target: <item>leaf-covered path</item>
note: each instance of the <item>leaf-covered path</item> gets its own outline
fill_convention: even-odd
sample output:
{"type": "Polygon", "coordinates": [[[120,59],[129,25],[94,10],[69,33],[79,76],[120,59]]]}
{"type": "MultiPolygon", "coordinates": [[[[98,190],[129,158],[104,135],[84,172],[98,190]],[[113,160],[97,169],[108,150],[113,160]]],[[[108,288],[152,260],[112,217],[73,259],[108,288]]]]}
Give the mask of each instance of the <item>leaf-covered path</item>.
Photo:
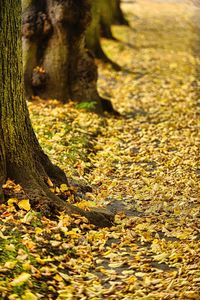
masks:
{"type": "MultiPolygon", "coordinates": [[[[142,0],[122,5],[129,18],[131,28],[114,26],[113,31],[118,41],[103,40],[104,49],[111,58],[122,66],[122,71],[116,72],[109,67],[99,63],[99,89],[102,95],[111,97],[115,107],[122,113],[121,117],[99,117],[94,114],[75,109],[72,104],[62,106],[53,100],[47,102],[37,101],[29,104],[34,127],[42,145],[51,158],[71,176],[82,182],[89,182],[94,190],[75,197],[73,190],[64,185],[54,191],[86,209],[90,206],[106,206],[116,214],[114,227],[97,230],[79,217],[73,218],[61,214],[59,221],[51,221],[29,210],[27,203],[15,198],[8,200],[8,206],[2,205],[3,214],[0,219],[1,258],[0,271],[0,299],[83,299],[107,299],[111,300],[154,299],[200,299],[199,290],[200,283],[199,246],[199,186],[200,166],[198,166],[200,141],[199,132],[199,80],[200,60],[198,56],[200,35],[199,10],[188,1],[149,1],[142,0]]],[[[12,190],[13,185],[9,182],[5,188],[12,190]]]]}

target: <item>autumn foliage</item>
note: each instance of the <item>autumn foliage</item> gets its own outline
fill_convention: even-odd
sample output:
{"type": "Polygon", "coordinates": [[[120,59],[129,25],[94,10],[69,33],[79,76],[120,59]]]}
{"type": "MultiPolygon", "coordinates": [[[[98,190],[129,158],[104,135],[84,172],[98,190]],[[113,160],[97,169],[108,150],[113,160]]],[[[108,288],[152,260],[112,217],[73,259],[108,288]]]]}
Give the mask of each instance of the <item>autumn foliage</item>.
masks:
{"type": "Polygon", "coordinates": [[[121,65],[122,71],[116,72],[108,66],[99,63],[99,75],[98,88],[102,95],[109,96],[117,109],[122,113],[120,117],[106,116],[102,117],[86,110],[71,103],[63,105],[55,100],[43,101],[37,97],[29,106],[33,126],[42,146],[55,164],[60,166],[78,185],[70,186],[63,184],[55,187],[49,179],[47,183],[52,193],[86,211],[96,206],[107,207],[115,216],[113,227],[97,229],[84,217],[60,213],[52,220],[33,210],[29,199],[25,197],[19,185],[9,181],[4,187],[7,202],[1,205],[0,230],[0,299],[18,300],[57,299],[107,299],[111,300],[154,299],[199,299],[199,178],[200,170],[198,166],[199,152],[199,72],[200,68],[199,47],[199,9],[183,0],[177,3],[140,0],[130,4],[124,4],[123,8],[129,18],[131,28],[115,26],[111,29],[119,41],[102,40],[105,52],[121,65]],[[77,186],[82,186],[86,190],[78,190],[77,186]]]}

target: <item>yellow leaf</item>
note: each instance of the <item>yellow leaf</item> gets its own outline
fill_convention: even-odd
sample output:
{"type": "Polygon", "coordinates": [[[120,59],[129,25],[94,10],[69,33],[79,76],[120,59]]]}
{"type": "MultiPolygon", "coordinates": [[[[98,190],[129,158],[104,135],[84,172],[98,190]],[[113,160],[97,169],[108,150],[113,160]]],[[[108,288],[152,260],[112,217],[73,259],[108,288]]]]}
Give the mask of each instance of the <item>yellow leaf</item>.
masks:
{"type": "Polygon", "coordinates": [[[11,206],[15,203],[19,202],[18,201],[18,199],[16,198],[10,198],[7,202],[8,205],[11,206]]]}
{"type": "Polygon", "coordinates": [[[23,300],[37,300],[38,298],[38,297],[29,291],[26,291],[24,295],[22,297],[23,300]]]}
{"type": "Polygon", "coordinates": [[[48,176],[47,183],[49,187],[53,187],[54,186],[50,178],[48,176]]]}
{"type": "Polygon", "coordinates": [[[9,244],[5,246],[5,250],[11,251],[15,251],[15,247],[14,244],[9,244]]]}
{"type": "Polygon", "coordinates": [[[113,262],[108,265],[110,268],[117,268],[121,267],[124,263],[122,262],[113,262]]]}
{"type": "Polygon", "coordinates": [[[46,260],[44,259],[39,258],[41,257],[36,257],[35,259],[39,264],[44,265],[46,262],[46,260]]]}
{"type": "Polygon", "coordinates": [[[60,300],[60,299],[71,300],[74,298],[74,291],[70,286],[66,289],[68,290],[58,290],[59,296],[57,299],[60,300]]]}
{"type": "Polygon", "coordinates": [[[17,263],[17,261],[7,261],[4,265],[4,267],[9,269],[13,269],[17,263]]]}
{"type": "Polygon", "coordinates": [[[10,300],[20,300],[20,299],[17,294],[12,294],[7,298],[10,300]]]}
{"type": "Polygon", "coordinates": [[[24,284],[24,283],[28,281],[28,279],[32,276],[28,273],[22,272],[24,273],[22,273],[11,282],[11,285],[14,286],[20,286],[24,284]]]}
{"type": "MultiPolygon", "coordinates": [[[[60,191],[58,187],[56,187],[55,190],[55,192],[59,193],[60,191]]],[[[53,193],[54,191],[54,189],[50,189],[52,190],[53,193]]]]}
{"type": "Polygon", "coordinates": [[[37,234],[41,234],[43,231],[43,229],[39,227],[36,227],[35,230],[36,235],[37,234]]]}
{"type": "Polygon", "coordinates": [[[35,259],[39,264],[44,265],[47,263],[52,261],[53,259],[52,258],[48,258],[48,257],[43,259],[39,257],[36,257],[35,259]]]}
{"type": "Polygon", "coordinates": [[[141,223],[137,225],[136,224],[135,229],[142,230],[147,230],[149,225],[148,223],[141,223]]]}
{"type": "Polygon", "coordinates": [[[84,209],[90,207],[95,206],[95,203],[93,201],[89,201],[84,200],[80,201],[77,205],[79,208],[84,209]]]}
{"type": "Polygon", "coordinates": [[[35,213],[32,211],[30,211],[24,216],[23,221],[25,223],[30,224],[34,217],[35,217],[35,213]]]}
{"type": "Polygon", "coordinates": [[[81,237],[80,236],[80,234],[76,233],[76,232],[72,230],[70,231],[65,232],[65,236],[69,236],[73,239],[81,237]]]}
{"type": "Polygon", "coordinates": [[[165,253],[158,254],[153,256],[154,259],[161,262],[162,261],[164,261],[168,256],[168,254],[164,252],[165,253]]]}
{"type": "Polygon", "coordinates": [[[180,207],[175,207],[174,210],[174,214],[176,215],[180,215],[181,211],[180,207]]]}
{"type": "Polygon", "coordinates": [[[133,275],[129,276],[125,279],[126,282],[130,284],[134,284],[137,280],[137,278],[133,275]]]}
{"type": "Polygon", "coordinates": [[[18,205],[20,209],[25,209],[23,210],[29,211],[31,208],[30,204],[28,199],[26,200],[22,200],[18,202],[18,205]]]}
{"type": "Polygon", "coordinates": [[[28,249],[33,250],[35,247],[35,243],[31,240],[27,240],[29,239],[25,240],[24,239],[23,243],[28,249]]]}
{"type": "Polygon", "coordinates": [[[4,235],[0,230],[0,238],[3,239],[7,239],[11,237],[12,236],[8,236],[4,235]]]}
{"type": "Polygon", "coordinates": [[[64,280],[69,281],[70,281],[70,276],[64,273],[59,272],[59,274],[64,280]]]}
{"type": "Polygon", "coordinates": [[[123,273],[121,274],[125,275],[129,275],[133,274],[133,270],[125,270],[121,272],[123,273]]]}
{"type": "Polygon", "coordinates": [[[53,277],[56,281],[59,281],[57,282],[63,281],[63,278],[58,274],[57,274],[53,277]]]}
{"type": "Polygon", "coordinates": [[[27,270],[25,271],[31,270],[31,264],[28,262],[26,262],[22,264],[22,265],[23,270],[27,270]]]}
{"type": "Polygon", "coordinates": [[[61,184],[60,187],[60,191],[63,192],[67,191],[69,189],[67,185],[65,184],[61,184]]]}
{"type": "Polygon", "coordinates": [[[54,247],[56,247],[62,244],[62,242],[58,241],[53,241],[55,240],[51,241],[50,240],[50,244],[54,247]]]}
{"type": "Polygon", "coordinates": [[[142,272],[137,272],[136,271],[135,276],[142,277],[143,277],[147,274],[146,273],[142,272]]]}

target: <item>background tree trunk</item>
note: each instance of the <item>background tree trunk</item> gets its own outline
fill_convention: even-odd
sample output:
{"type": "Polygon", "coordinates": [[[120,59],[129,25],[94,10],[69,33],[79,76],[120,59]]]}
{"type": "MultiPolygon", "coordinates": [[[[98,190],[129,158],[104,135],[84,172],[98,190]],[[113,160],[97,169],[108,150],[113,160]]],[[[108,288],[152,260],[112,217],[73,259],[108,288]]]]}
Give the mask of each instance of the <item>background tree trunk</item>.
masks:
{"type": "Polygon", "coordinates": [[[103,220],[104,226],[110,223],[102,213],[97,214],[97,219],[95,213],[86,212],[72,205],[68,204],[51,192],[46,184],[47,179],[50,178],[55,182],[59,183],[66,182],[67,178],[62,170],[52,164],[48,157],[44,153],[41,148],[33,131],[30,120],[23,91],[22,76],[22,52],[21,29],[21,5],[20,1],[12,0],[0,0],[0,63],[0,156],[0,194],[2,199],[2,186],[5,182],[7,178],[13,179],[22,186],[24,191],[31,202],[32,207],[40,210],[49,216],[59,210],[66,210],[69,214],[74,213],[78,213],[85,216],[95,224],[99,223],[99,218],[103,220]]]}
{"type": "Polygon", "coordinates": [[[128,25],[128,23],[125,18],[121,9],[121,5],[120,7],[121,1],[119,0],[102,0],[100,4],[101,10],[100,17],[101,31],[101,35],[109,39],[114,39],[115,41],[115,38],[112,33],[112,29],[111,28],[112,24],[124,25],[128,25]]]}
{"type": "Polygon", "coordinates": [[[130,26],[129,25],[129,24],[125,17],[121,8],[121,0],[115,0],[115,7],[113,19],[113,24],[122,25],[130,26]]]}
{"type": "Polygon", "coordinates": [[[116,0],[105,0],[101,1],[101,16],[100,20],[101,30],[101,35],[106,38],[111,39],[115,39],[112,33],[112,31],[111,27],[113,23],[115,11],[116,9],[116,0]]]}
{"type": "Polygon", "coordinates": [[[102,108],[106,110],[105,103],[98,94],[97,89],[97,69],[93,57],[85,47],[85,32],[91,20],[90,0],[64,0],[66,1],[52,0],[39,1],[33,0],[23,0],[23,48],[24,78],[26,91],[26,95],[29,99],[33,95],[37,95],[43,98],[55,98],[65,103],[70,99],[79,101],[92,101],[96,102],[96,111],[101,112],[102,108]]]}
{"type": "Polygon", "coordinates": [[[91,50],[94,54],[96,58],[102,59],[106,60],[107,58],[102,48],[100,40],[101,32],[100,24],[101,16],[101,12],[102,0],[94,0],[92,3],[92,11],[91,9],[92,15],[92,20],[89,27],[87,28],[86,35],[86,42],[87,48],[91,50]]]}
{"type": "Polygon", "coordinates": [[[114,69],[119,71],[120,70],[121,70],[120,66],[111,60],[105,53],[102,48],[100,39],[102,35],[108,38],[115,39],[112,35],[111,26],[113,22],[114,14],[114,13],[116,6],[115,0],[93,0],[92,3],[92,20],[89,27],[87,28],[86,35],[86,44],[87,48],[91,50],[94,55],[97,59],[100,59],[107,63],[111,64],[114,69]]]}

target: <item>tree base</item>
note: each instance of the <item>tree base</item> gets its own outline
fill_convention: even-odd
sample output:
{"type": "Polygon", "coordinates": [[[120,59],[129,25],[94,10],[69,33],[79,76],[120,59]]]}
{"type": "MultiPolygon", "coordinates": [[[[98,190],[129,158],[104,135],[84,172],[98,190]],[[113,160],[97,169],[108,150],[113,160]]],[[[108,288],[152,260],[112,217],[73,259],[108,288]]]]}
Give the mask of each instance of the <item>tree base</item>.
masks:
{"type": "Polygon", "coordinates": [[[115,116],[120,116],[120,113],[114,109],[112,104],[110,100],[103,98],[101,98],[101,102],[103,109],[104,112],[107,112],[115,116]]]}
{"type": "MultiPolygon", "coordinates": [[[[20,184],[23,191],[20,198],[24,198],[25,195],[30,201],[31,207],[35,210],[40,212],[46,217],[55,219],[60,212],[63,211],[69,215],[79,215],[84,217],[88,219],[90,223],[94,224],[95,226],[100,228],[113,226],[114,222],[114,214],[107,210],[106,209],[98,208],[91,209],[90,211],[86,211],[66,202],[51,191],[40,175],[32,170],[19,167],[14,166],[13,173],[15,177],[15,182],[20,184]]],[[[4,200],[4,192],[1,186],[0,190],[1,196],[1,204],[4,200]]],[[[91,188],[83,186],[85,187],[80,187],[83,192],[91,191],[91,188]]],[[[55,173],[54,172],[54,178],[58,183],[61,177],[55,178],[55,173]]],[[[74,182],[70,181],[73,185],[74,185],[74,182]]],[[[12,197],[16,197],[16,195],[12,195],[12,197]]],[[[6,193],[7,198],[8,198],[8,194],[6,193]]],[[[67,184],[69,182],[64,182],[67,184]]]]}

